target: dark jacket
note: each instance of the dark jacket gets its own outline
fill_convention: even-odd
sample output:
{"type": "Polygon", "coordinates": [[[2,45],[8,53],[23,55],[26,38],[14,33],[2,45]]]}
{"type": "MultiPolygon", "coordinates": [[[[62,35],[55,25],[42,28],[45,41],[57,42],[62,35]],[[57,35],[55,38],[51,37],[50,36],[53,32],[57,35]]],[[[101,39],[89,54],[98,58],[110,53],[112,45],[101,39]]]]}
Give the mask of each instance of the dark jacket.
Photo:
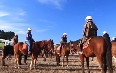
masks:
{"type": "Polygon", "coordinates": [[[67,43],[67,37],[61,37],[61,44],[66,43],[67,43]]]}
{"type": "Polygon", "coordinates": [[[32,40],[32,34],[31,33],[27,33],[26,38],[26,40],[32,40]]]}

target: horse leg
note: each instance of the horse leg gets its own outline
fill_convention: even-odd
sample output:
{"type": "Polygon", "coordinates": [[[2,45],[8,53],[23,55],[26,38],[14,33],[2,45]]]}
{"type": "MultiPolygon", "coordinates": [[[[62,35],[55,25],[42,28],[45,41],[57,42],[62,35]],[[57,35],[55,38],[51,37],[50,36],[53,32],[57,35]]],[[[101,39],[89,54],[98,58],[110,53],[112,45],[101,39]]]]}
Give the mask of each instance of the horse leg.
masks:
{"type": "Polygon", "coordinates": [[[36,59],[34,59],[34,69],[36,69],[36,59]]]}
{"type": "Polygon", "coordinates": [[[30,70],[32,70],[33,62],[34,60],[32,58],[30,66],[30,70]]]}
{"type": "Polygon", "coordinates": [[[64,55],[62,58],[63,61],[62,62],[62,67],[64,67],[64,55]]]}
{"type": "Polygon", "coordinates": [[[68,68],[68,54],[66,57],[67,65],[68,68]]]}
{"type": "Polygon", "coordinates": [[[21,65],[22,65],[21,61],[22,55],[18,55],[18,64],[21,65]]]}
{"type": "Polygon", "coordinates": [[[27,57],[27,55],[24,55],[24,64],[28,64],[26,63],[27,57]]]}
{"type": "Polygon", "coordinates": [[[89,57],[87,57],[86,60],[87,67],[88,71],[88,73],[90,73],[89,64],[89,57]]]}
{"type": "Polygon", "coordinates": [[[16,64],[15,68],[17,68],[18,67],[19,69],[18,57],[18,54],[14,54],[15,60],[15,64],[16,64]]]}
{"type": "Polygon", "coordinates": [[[56,59],[57,65],[61,65],[59,64],[60,62],[60,56],[58,55],[56,55],[56,59]]]}
{"type": "Polygon", "coordinates": [[[79,55],[81,61],[82,67],[82,73],[84,73],[84,56],[83,55],[79,55]]]}
{"type": "Polygon", "coordinates": [[[46,56],[44,52],[43,59],[44,57],[43,61],[46,61],[46,56]]]}

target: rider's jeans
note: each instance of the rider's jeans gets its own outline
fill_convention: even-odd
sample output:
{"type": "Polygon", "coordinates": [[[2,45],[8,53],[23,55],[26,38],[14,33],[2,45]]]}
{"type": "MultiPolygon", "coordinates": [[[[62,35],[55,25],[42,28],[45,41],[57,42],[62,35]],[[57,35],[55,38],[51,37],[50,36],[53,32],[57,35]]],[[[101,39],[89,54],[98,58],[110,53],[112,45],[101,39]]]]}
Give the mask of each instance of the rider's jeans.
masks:
{"type": "Polygon", "coordinates": [[[30,47],[31,44],[29,43],[31,43],[30,40],[27,40],[26,42],[28,45],[28,50],[29,52],[31,48],[30,47]]]}

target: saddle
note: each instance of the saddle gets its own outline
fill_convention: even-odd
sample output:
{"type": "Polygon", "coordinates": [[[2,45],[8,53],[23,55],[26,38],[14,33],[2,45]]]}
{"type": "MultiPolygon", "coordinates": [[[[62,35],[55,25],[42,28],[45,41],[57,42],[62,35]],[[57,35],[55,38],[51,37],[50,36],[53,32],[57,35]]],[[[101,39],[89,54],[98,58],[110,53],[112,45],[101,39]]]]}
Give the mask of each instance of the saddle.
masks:
{"type": "Polygon", "coordinates": [[[83,45],[83,49],[87,47],[88,47],[89,43],[89,41],[92,39],[90,38],[86,40],[83,45]]]}

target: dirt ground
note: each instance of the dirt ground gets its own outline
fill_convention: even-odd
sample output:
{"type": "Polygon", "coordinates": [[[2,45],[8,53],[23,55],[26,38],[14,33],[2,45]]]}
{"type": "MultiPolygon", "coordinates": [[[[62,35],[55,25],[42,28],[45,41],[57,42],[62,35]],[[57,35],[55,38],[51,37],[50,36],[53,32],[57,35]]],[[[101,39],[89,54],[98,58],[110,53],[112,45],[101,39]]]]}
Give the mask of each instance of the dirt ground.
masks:
{"type": "MultiPolygon", "coordinates": [[[[23,65],[19,66],[22,68],[18,69],[17,69],[13,66],[15,66],[14,63],[14,59],[12,55],[12,58],[9,60],[6,59],[5,61],[8,66],[3,66],[5,67],[1,66],[1,59],[0,62],[0,73],[79,73],[83,72],[81,70],[81,64],[79,58],[76,56],[70,56],[69,59],[69,67],[66,66],[66,62],[65,61],[65,65],[64,67],[60,66],[57,66],[55,61],[55,57],[51,59],[52,58],[47,58],[46,62],[45,60],[44,62],[43,59],[44,58],[38,57],[37,65],[36,69],[29,70],[29,65],[31,60],[30,56],[27,61],[27,65],[23,65]]],[[[90,61],[90,69],[91,73],[101,73],[100,70],[98,63],[96,62],[96,58],[94,58],[94,61],[90,61]]],[[[87,69],[85,66],[85,73],[87,73],[87,69]]],[[[115,73],[116,73],[115,69],[114,72],[115,73]]],[[[59,63],[62,64],[62,63],[63,62],[59,63]]],[[[22,62],[23,64],[23,59],[22,62]]],[[[62,59],[61,60],[62,62],[62,59]]]]}

